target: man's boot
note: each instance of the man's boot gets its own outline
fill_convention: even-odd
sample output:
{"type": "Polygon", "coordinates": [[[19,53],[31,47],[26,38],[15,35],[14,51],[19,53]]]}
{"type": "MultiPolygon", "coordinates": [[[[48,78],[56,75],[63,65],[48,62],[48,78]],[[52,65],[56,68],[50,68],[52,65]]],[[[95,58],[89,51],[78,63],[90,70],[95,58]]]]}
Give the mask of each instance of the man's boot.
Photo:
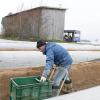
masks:
{"type": "Polygon", "coordinates": [[[52,97],[54,97],[58,95],[59,87],[60,86],[52,86],[52,97]]]}

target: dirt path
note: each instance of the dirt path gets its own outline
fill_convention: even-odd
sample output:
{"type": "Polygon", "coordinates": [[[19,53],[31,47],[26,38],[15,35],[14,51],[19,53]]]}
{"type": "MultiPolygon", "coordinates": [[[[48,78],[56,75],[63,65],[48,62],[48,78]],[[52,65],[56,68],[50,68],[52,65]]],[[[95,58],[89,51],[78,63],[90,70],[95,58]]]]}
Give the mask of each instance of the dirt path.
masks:
{"type": "MultiPolygon", "coordinates": [[[[74,91],[76,91],[88,88],[95,86],[100,85],[100,61],[98,60],[99,61],[94,61],[81,63],[79,64],[73,65],[71,72],[71,79],[72,77],[74,91]]],[[[30,76],[34,74],[37,75],[42,73],[43,68],[39,67],[40,68],[22,68],[18,69],[6,70],[0,70],[0,100],[8,100],[9,94],[9,81],[11,77],[22,76],[30,76]]]]}
{"type": "Polygon", "coordinates": [[[97,61],[87,62],[86,62],[78,64],[73,66],[73,68],[71,72],[71,76],[73,81],[74,90],[78,91],[79,90],[89,88],[95,86],[100,85],[100,60],[97,61]]]}

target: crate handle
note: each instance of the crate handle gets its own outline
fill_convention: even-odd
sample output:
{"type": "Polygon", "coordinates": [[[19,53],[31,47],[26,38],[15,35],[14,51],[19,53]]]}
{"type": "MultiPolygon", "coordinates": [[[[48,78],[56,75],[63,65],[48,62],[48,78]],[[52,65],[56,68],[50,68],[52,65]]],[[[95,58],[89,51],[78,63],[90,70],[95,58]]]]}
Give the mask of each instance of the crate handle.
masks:
{"type": "Polygon", "coordinates": [[[39,82],[40,82],[40,80],[36,78],[34,79],[39,82]]]}
{"type": "Polygon", "coordinates": [[[13,85],[18,86],[12,78],[11,81],[15,84],[13,85]]]}

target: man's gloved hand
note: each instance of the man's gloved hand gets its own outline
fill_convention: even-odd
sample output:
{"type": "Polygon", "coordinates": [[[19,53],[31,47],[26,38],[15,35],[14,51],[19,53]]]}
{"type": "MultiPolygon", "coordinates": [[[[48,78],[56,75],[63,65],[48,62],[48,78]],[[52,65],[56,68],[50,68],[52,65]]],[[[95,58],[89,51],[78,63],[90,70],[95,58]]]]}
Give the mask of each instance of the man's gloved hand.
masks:
{"type": "Polygon", "coordinates": [[[40,80],[40,82],[45,82],[46,81],[46,77],[42,76],[40,80]]]}

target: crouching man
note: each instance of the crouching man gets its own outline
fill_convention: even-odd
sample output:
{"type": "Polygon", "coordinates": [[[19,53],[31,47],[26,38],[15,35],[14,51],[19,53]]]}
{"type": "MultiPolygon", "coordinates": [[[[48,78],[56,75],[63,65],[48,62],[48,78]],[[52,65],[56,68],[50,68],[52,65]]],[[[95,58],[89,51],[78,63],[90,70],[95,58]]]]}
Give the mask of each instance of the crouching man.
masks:
{"type": "Polygon", "coordinates": [[[53,95],[56,96],[58,92],[61,81],[66,77],[66,79],[65,83],[68,83],[70,81],[69,77],[68,72],[71,67],[72,63],[72,58],[66,49],[59,45],[55,43],[50,42],[46,43],[45,41],[41,40],[37,42],[37,47],[41,53],[42,52],[45,56],[46,54],[46,64],[44,70],[42,74],[41,79],[40,81],[44,82],[49,74],[51,69],[52,69],[54,63],[57,67],[58,67],[56,72],[54,76],[53,83],[53,87],[52,85],[53,91],[53,95]]]}

